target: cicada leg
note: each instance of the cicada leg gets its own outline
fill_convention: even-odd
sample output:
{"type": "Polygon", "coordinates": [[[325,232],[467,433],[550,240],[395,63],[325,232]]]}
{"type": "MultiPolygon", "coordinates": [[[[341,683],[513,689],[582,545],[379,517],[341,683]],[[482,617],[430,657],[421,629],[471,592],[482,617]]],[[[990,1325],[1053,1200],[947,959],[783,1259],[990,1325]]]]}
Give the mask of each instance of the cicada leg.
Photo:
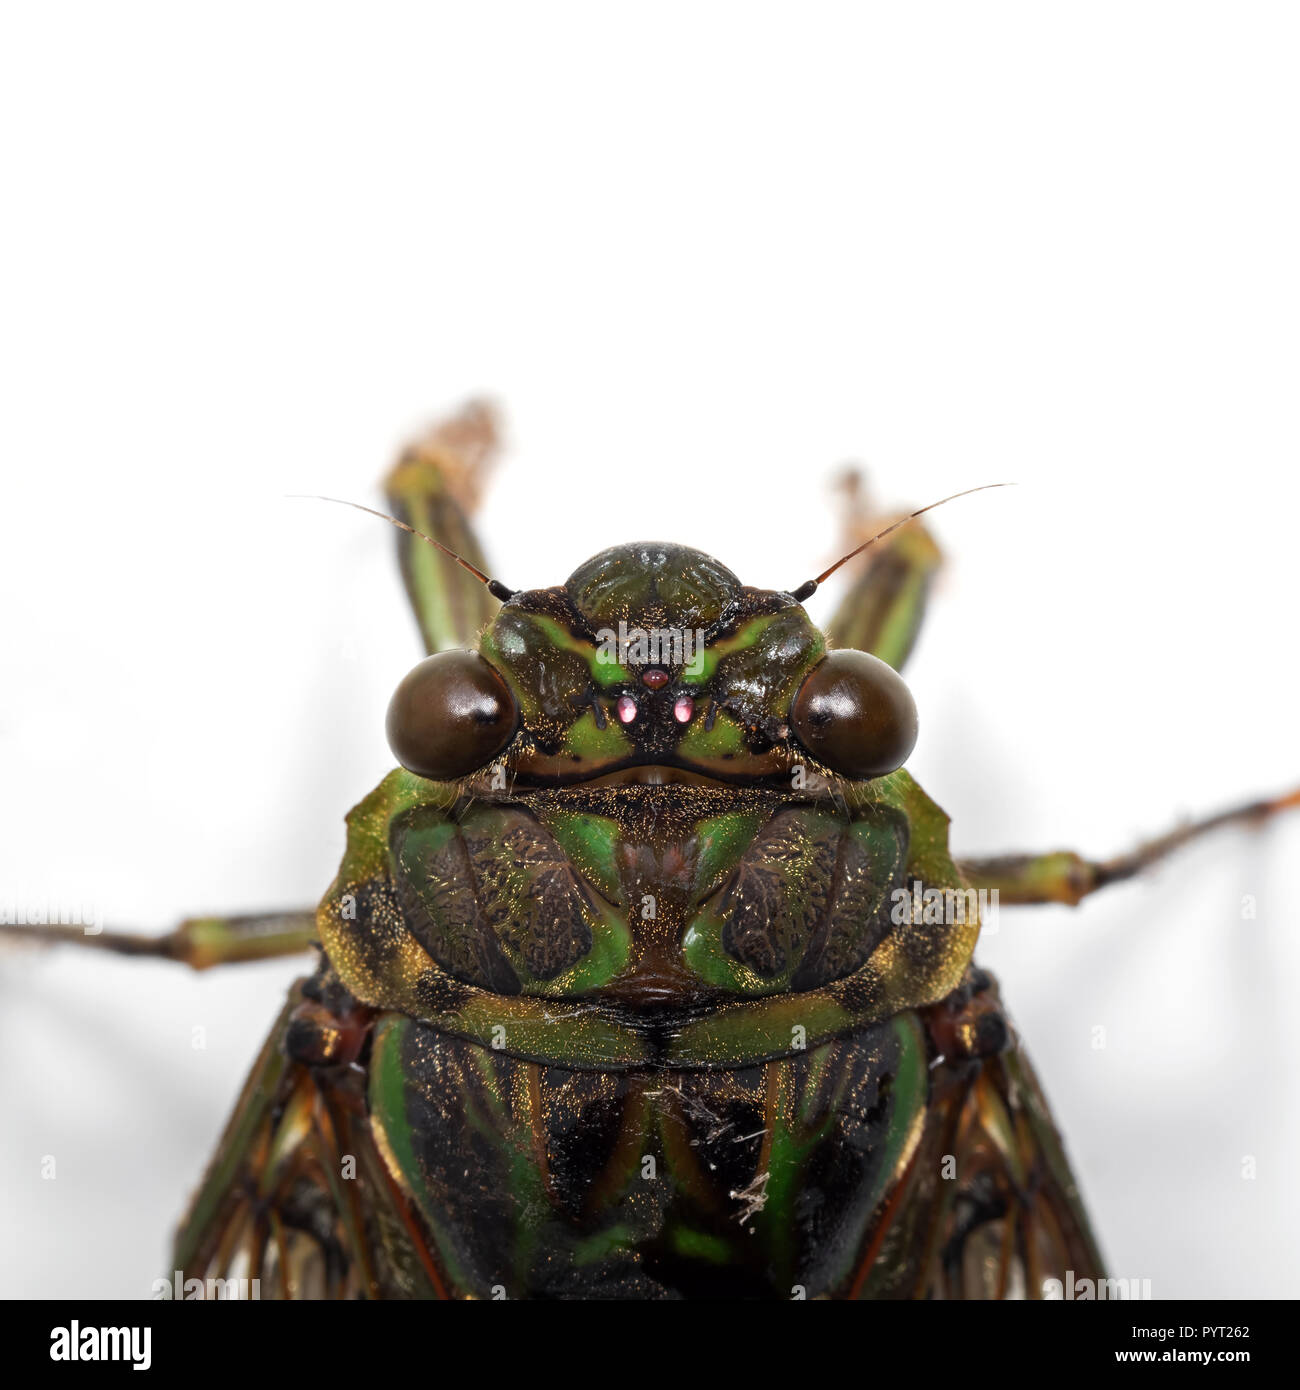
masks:
{"type": "Polygon", "coordinates": [[[170,932],[160,936],[114,931],[94,931],[80,925],[0,924],[0,940],[22,940],[43,945],[71,944],[127,955],[167,959],[201,970],[212,966],[296,955],[309,949],[316,940],[315,909],[298,910],[219,917],[197,917],[186,919],[170,932]]]}
{"type": "Polygon", "coordinates": [[[997,890],[1000,905],[1059,903],[1073,905],[1102,887],[1133,877],[1184,845],[1216,829],[1229,826],[1258,827],[1286,809],[1300,808],[1300,788],[1280,797],[1259,800],[1183,825],[1128,852],[1107,860],[1089,860],[1072,851],[1057,851],[1039,854],[1018,854],[956,861],[969,886],[977,890],[997,890]]]}
{"type": "MultiPolygon", "coordinates": [[[[486,567],[481,547],[469,520],[476,508],[499,441],[495,415],[485,403],[470,402],[456,415],[436,426],[404,452],[385,480],[385,493],[395,517],[442,544],[482,571],[486,567]]],[[[483,627],[491,620],[499,605],[483,584],[455,561],[418,537],[402,531],[397,541],[403,580],[428,652],[461,646],[472,646],[483,627]]]]}
{"type": "MultiPolygon", "coordinates": [[[[942,563],[942,552],[921,522],[912,522],[865,551],[860,568],[826,629],[830,646],[854,648],[871,653],[900,670],[913,647],[923,619],[932,579],[942,563]]],[[[874,513],[866,502],[862,474],[852,469],[840,482],[847,501],[846,551],[877,533],[896,518],[874,513]]]]}

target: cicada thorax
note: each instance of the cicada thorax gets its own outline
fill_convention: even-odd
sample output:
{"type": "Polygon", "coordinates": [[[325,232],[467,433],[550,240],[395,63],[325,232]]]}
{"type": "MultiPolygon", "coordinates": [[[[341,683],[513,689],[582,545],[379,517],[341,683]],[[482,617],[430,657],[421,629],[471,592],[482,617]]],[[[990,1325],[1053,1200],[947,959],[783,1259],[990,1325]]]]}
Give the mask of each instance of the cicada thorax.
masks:
{"type": "MultiPolygon", "coordinates": [[[[917,910],[916,886],[960,888],[947,848],[947,819],[904,772],[841,778],[809,752],[813,743],[833,761],[847,745],[825,731],[827,712],[871,713],[859,697],[898,679],[837,659],[791,595],[746,588],[711,558],[679,547],[628,546],[597,556],[560,588],[514,595],[484,633],[479,650],[500,690],[472,662],[447,663],[447,699],[426,702],[422,676],[404,690],[398,721],[432,766],[461,764],[444,728],[426,738],[427,712],[473,710],[487,745],[514,729],[498,764],[456,783],[396,771],[350,815],[347,854],[317,920],[331,971],[377,1018],[370,1066],[370,1110],[386,1163],[420,1205],[449,1284],[464,1292],[684,1291],[713,1268],[735,1293],[854,1292],[873,1223],[916,1152],[926,1123],[932,1046],[916,1010],[949,994],[963,978],[978,931],[977,913],[937,918],[917,910]]],[[[884,703],[884,757],[909,743],[909,700],[884,703]]]]}
{"type": "Polygon", "coordinates": [[[765,789],[677,784],[547,789],[499,800],[458,798],[398,771],[352,813],[345,862],[317,917],[322,941],[345,986],[372,1008],[390,1008],[526,1058],[612,1068],[644,1064],[727,1065],[780,1055],[944,997],[960,981],[979,929],[975,911],[952,916],[918,911],[917,884],[960,884],[946,847],[946,818],[904,772],[880,780],[851,804],[825,797],[798,800],[765,789]]]}
{"type": "Polygon", "coordinates": [[[773,793],[672,784],[535,793],[502,805],[479,801],[458,812],[419,806],[397,818],[391,829],[391,870],[404,918],[435,962],[458,980],[501,993],[607,997],[635,1007],[694,1006],[731,998],[811,989],[845,977],[865,963],[899,917],[910,835],[907,817],[892,806],[868,804],[849,811],[830,802],[793,803],[773,793]]]}

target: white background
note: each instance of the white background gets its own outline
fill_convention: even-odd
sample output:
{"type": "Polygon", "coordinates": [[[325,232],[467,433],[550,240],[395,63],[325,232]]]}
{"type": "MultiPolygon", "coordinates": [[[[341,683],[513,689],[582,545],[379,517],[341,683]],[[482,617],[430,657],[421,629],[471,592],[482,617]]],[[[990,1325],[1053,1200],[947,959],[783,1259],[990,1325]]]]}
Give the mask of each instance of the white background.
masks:
{"type": "MultiPolygon", "coordinates": [[[[381,729],[388,693],[419,652],[381,523],[283,494],[320,491],[369,501],[397,446],[439,411],[484,390],[507,406],[512,444],[483,517],[495,572],[512,586],[554,583],[605,544],[650,536],[702,545],[756,585],[794,586],[835,552],[830,475],[850,457],[869,464],[888,503],[918,503],[987,481],[1021,484],[953,504],[934,519],[952,561],[910,673],[923,724],[911,770],[952,815],[959,852],[1066,846],[1108,855],[1178,818],[1300,781],[1295,692],[1300,55],[1294,6],[1083,4],[855,6],[15,5],[0,10],[0,462],[3,478],[0,898],[91,899],[116,923],[160,930],[185,912],[309,904],[324,890],[342,849],[342,815],[391,765],[381,729]]],[[[981,957],[998,971],[1073,1154],[1114,1275],[1150,1279],[1154,1295],[1297,1294],[1295,1003],[1299,818],[1257,837],[1235,832],[1079,909],[1005,910],[981,957]]],[[[295,962],[208,973],[63,953],[0,954],[0,1293],[143,1296],[295,962]]]]}

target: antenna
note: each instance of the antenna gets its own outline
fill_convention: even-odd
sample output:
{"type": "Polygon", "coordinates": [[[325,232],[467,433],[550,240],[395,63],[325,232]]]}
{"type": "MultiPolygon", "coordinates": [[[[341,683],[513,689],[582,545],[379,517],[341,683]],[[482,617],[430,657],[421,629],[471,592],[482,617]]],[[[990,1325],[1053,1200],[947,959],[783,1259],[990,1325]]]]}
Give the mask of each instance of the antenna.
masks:
{"type": "Polygon", "coordinates": [[[349,500],[311,494],[289,494],[291,498],[324,501],[353,508],[389,522],[400,529],[430,544],[454,561],[486,586],[491,594],[505,603],[519,592],[490,577],[445,545],[397,518],[364,505],[349,500]]]}
{"type": "Polygon", "coordinates": [[[806,581],[792,592],[792,598],[801,603],[813,595],[821,584],[843,565],[873,544],[925,513],[958,498],[984,490],[1015,485],[1006,483],[983,485],[956,493],[920,508],[890,525],[842,557],[816,578],[806,581]]]}

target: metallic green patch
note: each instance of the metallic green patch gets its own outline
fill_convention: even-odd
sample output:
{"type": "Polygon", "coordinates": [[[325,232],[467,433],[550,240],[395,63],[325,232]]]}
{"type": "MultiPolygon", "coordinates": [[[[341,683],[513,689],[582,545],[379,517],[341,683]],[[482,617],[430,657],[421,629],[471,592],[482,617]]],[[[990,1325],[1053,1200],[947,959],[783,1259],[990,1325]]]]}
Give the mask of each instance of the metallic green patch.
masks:
{"type": "Polygon", "coordinates": [[[537,815],[577,867],[584,879],[595,887],[610,903],[621,905],[621,892],[615,857],[620,835],[620,827],[615,819],[581,812],[563,812],[550,805],[538,805],[537,815]]]}
{"type": "Polygon", "coordinates": [[[682,679],[695,686],[709,685],[716,700],[734,700],[741,709],[752,706],[767,717],[782,719],[801,681],[826,651],[824,639],[798,607],[750,618],[728,637],[716,639],[707,645],[694,665],[685,672],[682,679]]]}
{"type": "Polygon", "coordinates": [[[764,1201],[750,1222],[775,1284],[784,1288],[806,1281],[809,1297],[847,1291],[881,1204],[901,1179],[923,1127],[930,1097],[925,1034],[916,1013],[908,1011],[884,1025],[771,1064],[767,1074],[766,1139],[764,1201]],[[842,1203],[822,1238],[809,1242],[808,1230],[818,1230],[819,1214],[806,1209],[807,1192],[826,1190],[830,1173],[838,1175],[842,1203]]]}
{"type": "Polygon", "coordinates": [[[796,1265],[795,1235],[797,1224],[794,1205],[800,1193],[808,1188],[804,1174],[806,1162],[825,1141],[836,1121],[835,1113],[829,1109],[811,1124],[800,1124],[792,1103],[793,1063],[779,1064],[777,1105],[768,1148],[768,1180],[764,1189],[765,1204],[758,1216],[757,1234],[768,1246],[771,1262],[785,1282],[793,1282],[796,1265]]]}
{"type": "Polygon", "coordinates": [[[578,1268],[602,1262],[613,1256],[625,1253],[635,1242],[636,1234],[631,1226],[624,1224],[615,1224],[574,1241],[571,1259],[578,1268]]]}
{"type": "Polygon", "coordinates": [[[784,991],[801,963],[820,918],[828,908],[835,846],[844,825],[842,817],[830,812],[806,808],[776,817],[739,859],[727,884],[692,921],[683,939],[683,954],[691,969],[711,986],[745,994],[770,994],[784,991]],[[730,948],[726,937],[746,932],[751,922],[762,937],[762,962],[756,966],[730,948]],[[782,824],[783,832],[767,843],[773,822],[782,824]]]}
{"type": "Polygon", "coordinates": [[[507,993],[558,995],[585,993],[606,983],[626,965],[632,938],[620,913],[588,889],[578,866],[545,826],[517,805],[473,804],[454,819],[439,809],[416,808],[393,821],[391,868],[403,912],[413,932],[441,966],[467,983],[507,993]]]}
{"type": "Polygon", "coordinates": [[[571,638],[568,646],[556,646],[537,624],[544,620],[507,604],[480,637],[480,652],[501,674],[513,692],[527,727],[552,730],[567,725],[591,688],[590,644],[579,644],[571,638]]]}
{"type": "MultiPolygon", "coordinates": [[[[916,1014],[910,1012],[893,1019],[892,1029],[899,1046],[891,1087],[887,1099],[889,1107],[888,1125],[884,1132],[882,1159],[876,1171],[876,1182],[861,1205],[863,1211],[874,1211],[902,1177],[923,1131],[929,1100],[929,1070],[924,1030],[916,1014]]],[[[852,1276],[857,1256],[846,1253],[831,1278],[841,1288],[852,1276]]],[[[869,1279],[858,1295],[864,1299],[872,1296],[869,1279]]],[[[862,1245],[866,1232],[865,1220],[857,1244],[862,1245]]],[[[888,1264],[877,1264],[877,1273],[887,1272],[888,1264]]]]}
{"type": "Polygon", "coordinates": [[[746,750],[744,728],[726,711],[717,711],[712,729],[706,729],[704,721],[697,721],[680,740],[677,750],[678,756],[686,761],[701,762],[714,758],[721,758],[743,754],[746,750]]]}
{"type": "Polygon", "coordinates": [[[574,722],[564,738],[561,757],[565,751],[582,760],[596,762],[617,760],[630,755],[633,750],[633,744],[618,724],[607,720],[603,727],[598,723],[593,710],[589,710],[574,722]]]}
{"type": "Polygon", "coordinates": [[[376,1026],[369,1087],[370,1115],[386,1159],[404,1189],[412,1196],[433,1235],[437,1257],[455,1291],[490,1297],[489,1281],[502,1281],[513,1298],[529,1286],[549,1204],[545,1181],[536,1164],[528,1126],[519,1124],[513,1103],[502,1092],[501,1078],[490,1052],[482,1049],[448,1049],[412,1020],[388,1014],[376,1026]],[[488,1164],[496,1181],[493,1241],[487,1250],[491,1266],[484,1268],[483,1252],[456,1213],[464,1194],[458,1182],[468,1161],[475,1165],[478,1179],[488,1164]],[[449,1127],[430,1125],[432,1118],[444,1119],[450,1105],[455,1122],[449,1127]],[[499,1220],[507,1211],[516,1217],[507,1224],[499,1220]]]}
{"type": "Polygon", "coordinates": [[[697,900],[705,897],[715,889],[751,843],[767,816],[767,811],[732,811],[700,821],[697,833],[699,848],[694,877],[694,895],[697,900]]]}
{"type": "Polygon", "coordinates": [[[684,1026],[674,1034],[666,1051],[665,1062],[677,1066],[721,1066],[786,1056],[808,1048],[873,1019],[874,1010],[858,1012],[843,1003],[830,988],[789,995],[775,995],[723,1005],[710,1014],[684,1026]]]}
{"type": "Polygon", "coordinates": [[[675,1252],[688,1259],[698,1260],[723,1267],[732,1262],[734,1254],[732,1243],[723,1238],[685,1226],[675,1226],[670,1233],[670,1243],[675,1252]]]}
{"type": "Polygon", "coordinates": [[[347,845],[339,877],[340,881],[357,883],[387,873],[390,825],[396,817],[417,806],[447,808],[454,804],[459,790],[457,784],[432,782],[399,768],[393,771],[347,815],[347,845]]]}
{"type": "Polygon", "coordinates": [[[754,647],[772,625],[774,615],[765,615],[745,621],[731,636],[710,642],[700,654],[694,669],[685,673],[683,679],[692,684],[706,684],[713,679],[719,664],[725,657],[754,647]]]}
{"type": "Polygon", "coordinates": [[[828,983],[857,969],[888,929],[891,889],[902,883],[908,831],[906,820],[895,811],[875,806],[860,808],[851,822],[830,807],[786,807],[769,820],[735,860],[728,878],[691,922],[683,939],[683,954],[693,970],[713,987],[745,994],[771,994],[828,983]]]}
{"type": "Polygon", "coordinates": [[[604,648],[593,644],[587,639],[577,636],[557,621],[541,615],[532,615],[531,622],[544,636],[550,644],[558,649],[575,653],[586,663],[593,680],[603,688],[630,683],[631,678],[627,670],[609,657],[604,648]]]}
{"type": "Polygon", "coordinates": [[[369,1105],[371,1122],[382,1153],[403,1188],[415,1201],[434,1237],[440,1262],[455,1283],[464,1288],[468,1274],[461,1264],[454,1246],[446,1237],[439,1205],[423,1179],[415,1145],[415,1138],[407,1111],[407,1077],[404,1065],[402,1044],[412,1021],[394,1013],[379,1019],[374,1031],[369,1077],[369,1105]]]}

